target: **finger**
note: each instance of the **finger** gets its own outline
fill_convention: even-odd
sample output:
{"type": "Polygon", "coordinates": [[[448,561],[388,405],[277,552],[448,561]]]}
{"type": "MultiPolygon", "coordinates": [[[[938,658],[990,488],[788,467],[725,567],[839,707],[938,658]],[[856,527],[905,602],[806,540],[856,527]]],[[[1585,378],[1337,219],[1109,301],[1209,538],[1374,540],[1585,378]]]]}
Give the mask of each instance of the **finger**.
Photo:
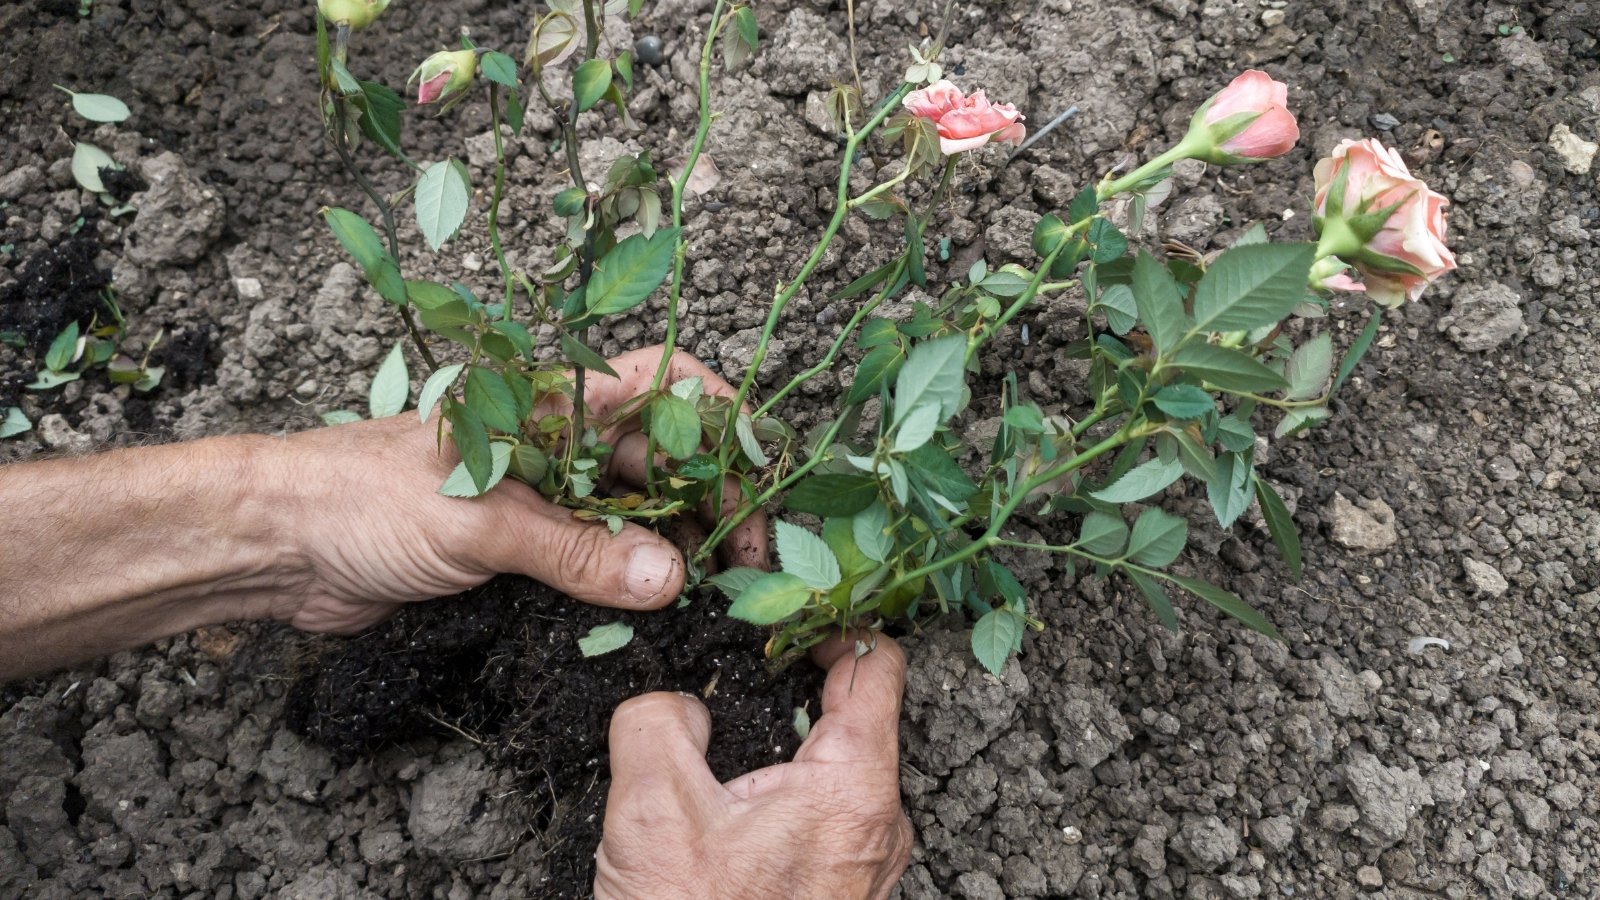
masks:
{"type": "MultiPolygon", "coordinates": [[[[769,546],[766,516],[762,510],[756,510],[729,534],[722,546],[724,561],[730,566],[748,566],[764,570],[768,568],[769,546]]],[[[648,450],[648,439],[640,432],[630,432],[619,440],[611,461],[610,472],[612,476],[632,486],[643,486],[650,480],[645,461],[648,450]]],[[[715,495],[709,493],[699,506],[700,519],[710,526],[733,516],[745,500],[739,480],[731,476],[725,479],[721,509],[717,511],[715,495]]],[[[667,458],[658,452],[657,467],[663,465],[667,458]]]]}
{"type": "Polygon", "coordinates": [[[585,602],[624,609],[654,609],[668,604],[682,592],[686,571],[682,557],[668,541],[637,525],[628,522],[616,536],[601,522],[578,520],[566,509],[546,501],[526,485],[507,479],[479,501],[492,509],[491,524],[485,528],[480,551],[484,564],[496,572],[520,572],[585,602]]]}
{"type": "Polygon", "coordinates": [[[629,699],[619,706],[610,722],[609,739],[611,777],[610,804],[625,809],[646,806],[660,810],[664,798],[674,798],[680,806],[713,801],[721,787],[707,766],[705,756],[711,733],[711,715],[700,701],[687,695],[657,691],[629,699]]]}
{"type": "Polygon", "coordinates": [[[850,632],[842,638],[831,637],[811,650],[813,660],[828,671],[822,699],[822,715],[797,755],[796,760],[827,761],[860,760],[887,763],[891,769],[897,764],[900,703],[905,681],[905,656],[894,640],[875,632],[850,632]],[[873,649],[856,656],[857,641],[870,645],[873,649]]]}
{"type": "MultiPolygon", "coordinates": [[[[584,396],[596,419],[607,419],[626,402],[650,390],[661,363],[664,347],[656,345],[621,354],[608,361],[618,378],[601,373],[588,373],[584,396]]],[[[692,377],[700,378],[705,392],[732,399],[738,392],[725,380],[692,355],[677,350],[670,358],[662,384],[668,386],[692,377]]]]}

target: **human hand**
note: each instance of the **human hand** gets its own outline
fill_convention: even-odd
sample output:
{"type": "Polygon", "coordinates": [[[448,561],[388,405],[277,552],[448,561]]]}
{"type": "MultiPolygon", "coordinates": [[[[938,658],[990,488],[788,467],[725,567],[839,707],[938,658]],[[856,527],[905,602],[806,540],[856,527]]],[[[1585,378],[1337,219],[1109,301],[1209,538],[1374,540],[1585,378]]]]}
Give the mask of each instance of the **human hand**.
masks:
{"type": "Polygon", "coordinates": [[[599,900],[618,898],[826,898],[832,900],[887,897],[909,860],[913,832],[899,802],[898,724],[906,661],[894,640],[879,635],[874,650],[856,659],[853,640],[830,640],[813,650],[814,661],[828,669],[820,716],[792,762],[763,769],[719,785],[704,761],[712,727],[708,711],[697,699],[663,691],[634,698],[619,706],[610,726],[611,785],[597,861],[595,893],[599,900]]]}
{"type": "MultiPolygon", "coordinates": [[[[671,602],[682,590],[686,567],[677,549],[653,532],[630,522],[614,537],[602,523],[575,519],[570,511],[544,499],[531,488],[508,477],[483,497],[470,500],[442,497],[436,490],[457,461],[450,443],[438,448],[436,420],[421,425],[414,415],[403,415],[302,433],[290,439],[277,477],[298,498],[284,531],[295,544],[306,569],[303,589],[282,594],[271,614],[308,631],[352,633],[383,619],[403,603],[461,592],[503,572],[524,574],[587,602],[629,609],[654,609],[671,602]]],[[[595,421],[607,419],[628,400],[649,390],[664,348],[657,346],[622,354],[609,362],[621,379],[590,371],[586,379],[586,408],[595,421]]],[[[647,443],[635,419],[614,425],[603,438],[616,447],[607,476],[612,480],[638,484],[644,476],[647,443]]],[[[766,522],[758,511],[730,539],[730,564],[765,568],[767,552],[766,522]]],[[[666,384],[700,376],[707,392],[734,397],[734,388],[691,356],[680,352],[673,355],[666,384]]],[[[738,491],[725,492],[724,514],[738,506],[738,491]]]]}

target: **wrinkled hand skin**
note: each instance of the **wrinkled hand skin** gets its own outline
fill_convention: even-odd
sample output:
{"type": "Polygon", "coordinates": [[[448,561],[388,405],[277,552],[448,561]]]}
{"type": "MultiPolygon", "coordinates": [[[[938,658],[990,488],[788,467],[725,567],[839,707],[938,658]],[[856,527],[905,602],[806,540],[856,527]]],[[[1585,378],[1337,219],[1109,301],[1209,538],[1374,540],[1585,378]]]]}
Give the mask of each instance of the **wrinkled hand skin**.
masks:
{"type": "Polygon", "coordinates": [[[614,714],[610,730],[612,781],[597,860],[595,895],[600,900],[815,898],[819,900],[879,900],[888,896],[909,862],[913,834],[899,799],[898,725],[905,670],[903,653],[891,639],[877,635],[875,649],[856,659],[853,636],[848,640],[831,639],[813,651],[813,659],[828,670],[821,715],[792,762],[752,772],[721,785],[704,761],[713,723],[705,707],[692,696],[656,692],[628,700],[614,714]]]}
{"type": "MultiPolygon", "coordinates": [[[[587,602],[627,609],[655,609],[675,600],[684,586],[685,564],[677,549],[651,531],[630,522],[614,537],[602,523],[582,520],[509,477],[484,496],[471,500],[442,497],[437,489],[458,460],[448,439],[439,447],[437,414],[424,425],[410,412],[384,419],[316,430],[291,437],[270,476],[283,484],[294,507],[291,524],[305,569],[304,590],[283,593],[270,614],[307,631],[350,634],[385,619],[401,604],[465,591],[500,573],[522,573],[587,602]]],[[[652,346],[611,360],[621,380],[590,371],[585,397],[592,421],[605,419],[626,401],[649,390],[663,350],[652,346]]],[[[636,419],[613,428],[605,437],[617,448],[608,475],[612,481],[637,483],[643,478],[646,443],[636,419]]],[[[766,567],[767,549],[765,517],[756,513],[731,538],[729,564],[766,567]]],[[[688,354],[674,354],[666,383],[700,376],[707,391],[733,397],[734,389],[688,354]]],[[[726,503],[737,504],[736,490],[726,503]]]]}

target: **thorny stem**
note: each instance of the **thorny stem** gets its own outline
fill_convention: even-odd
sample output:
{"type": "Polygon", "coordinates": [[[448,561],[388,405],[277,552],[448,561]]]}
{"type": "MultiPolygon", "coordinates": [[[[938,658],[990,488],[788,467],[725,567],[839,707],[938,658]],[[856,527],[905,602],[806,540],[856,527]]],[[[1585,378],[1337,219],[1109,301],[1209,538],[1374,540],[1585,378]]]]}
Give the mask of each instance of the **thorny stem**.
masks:
{"type": "MultiPolygon", "coordinates": [[[[732,406],[734,416],[741,409],[752,388],[775,329],[786,307],[798,293],[817,266],[842,225],[851,208],[849,193],[850,173],[859,147],[891,113],[902,99],[913,89],[914,85],[904,82],[880,107],[876,113],[845,143],[836,191],[836,203],[833,215],[821,238],[795,278],[775,296],[750,363],[747,367],[732,406]]],[[[721,435],[719,454],[720,468],[727,469],[735,437],[730,430],[721,435]]],[[[722,508],[722,484],[718,483],[713,508],[722,508]]]]}
{"type": "MultiPolygon", "coordinates": [[[[725,23],[721,17],[727,0],[717,0],[702,49],[699,66],[699,117],[696,132],[688,155],[679,176],[672,181],[671,214],[673,227],[681,229],[683,193],[707,142],[711,122],[710,99],[710,78],[715,40],[725,23]]],[[[665,351],[652,384],[652,391],[661,390],[677,340],[684,265],[688,243],[680,231],[674,260],[668,300],[665,351]]]]}
{"type": "MultiPolygon", "coordinates": [[[[582,173],[577,134],[578,104],[575,97],[569,106],[567,121],[564,128],[563,143],[570,174],[575,186],[587,192],[587,185],[582,173]]],[[[568,443],[568,458],[570,462],[582,440],[586,407],[585,400],[586,368],[574,363],[574,383],[572,436],[568,443]]],[[[595,242],[594,228],[586,229],[584,246],[580,260],[578,289],[582,289],[589,281],[593,271],[595,242]]],[[[593,0],[583,0],[586,29],[587,43],[584,61],[595,58],[599,41],[593,0]]],[[[588,336],[586,326],[578,333],[577,340],[586,345],[588,336]]]]}
{"type": "Polygon", "coordinates": [[[908,583],[968,559],[1003,543],[1000,532],[1016,509],[1038,488],[1080,467],[1123,444],[1135,436],[1129,424],[1092,447],[1052,468],[1035,475],[1014,491],[1005,504],[991,516],[989,526],[983,535],[951,554],[932,561],[899,576],[892,582],[881,588],[881,593],[888,594],[908,583]]]}
{"type": "Polygon", "coordinates": [[[496,155],[495,184],[487,219],[487,226],[492,248],[500,268],[505,292],[502,319],[508,322],[511,318],[513,298],[513,281],[511,269],[502,246],[498,226],[499,211],[504,189],[506,162],[500,125],[499,84],[489,81],[489,100],[496,155]]]}
{"type": "MultiPolygon", "coordinates": [[[[343,98],[334,98],[333,105],[335,118],[333,144],[343,166],[378,209],[383,220],[390,256],[398,262],[400,258],[396,224],[392,206],[376,189],[357,166],[348,146],[348,127],[343,98]]],[[[406,304],[399,307],[403,322],[409,336],[430,371],[436,370],[438,365],[414,319],[410,306],[406,304]]],[[[335,38],[335,53],[341,64],[347,59],[349,30],[347,25],[342,24],[337,27],[335,38]]]]}

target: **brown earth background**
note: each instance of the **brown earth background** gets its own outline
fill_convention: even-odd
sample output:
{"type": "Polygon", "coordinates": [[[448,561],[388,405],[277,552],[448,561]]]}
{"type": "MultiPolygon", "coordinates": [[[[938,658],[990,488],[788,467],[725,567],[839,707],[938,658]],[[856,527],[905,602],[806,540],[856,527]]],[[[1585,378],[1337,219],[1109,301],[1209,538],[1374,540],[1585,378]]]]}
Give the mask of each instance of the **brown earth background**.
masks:
{"type": "MultiPolygon", "coordinates": [[[[1193,106],[1246,66],[1286,80],[1305,135],[1300,149],[1263,167],[1181,170],[1175,192],[1136,240],[1217,249],[1257,220],[1282,239],[1307,238],[1311,163],[1344,137],[1380,136],[1454,202],[1449,223],[1462,268],[1415,303],[1392,313],[1324,428],[1268,447],[1263,471],[1289,499],[1306,540],[1306,580],[1289,581],[1253,511],[1224,533],[1193,486],[1173,488],[1163,504],[1195,524],[1181,570],[1233,588],[1268,614],[1288,640],[1271,643],[1190,604],[1174,637],[1121,584],[1079,580],[1050,560],[1016,560],[1045,630],[995,679],[971,661],[963,630],[938,628],[910,638],[902,787],[919,840],[902,897],[1591,897],[1600,895],[1600,683],[1600,462],[1595,455],[1600,208],[1592,141],[1600,140],[1600,4],[1567,2],[1188,0],[962,3],[944,60],[953,80],[1019,106],[1036,127],[1073,104],[1078,115],[1012,162],[995,153],[969,165],[936,233],[950,242],[952,278],[973,258],[1029,263],[1032,224],[1129,152],[1146,158],[1178,137],[1193,106]]],[[[279,433],[317,426],[320,412],[363,407],[368,381],[400,330],[325,233],[317,208],[358,199],[322,141],[315,111],[312,3],[117,0],[0,4],[0,324],[30,330],[30,348],[0,347],[0,409],[19,402],[37,428],[0,444],[0,460],[251,430],[279,433]],[[162,328],[166,382],[146,397],[90,377],[49,394],[23,391],[51,334],[95,302],[97,268],[111,274],[138,350],[162,328]],[[113,219],[74,184],[68,164],[75,138],[104,146],[134,174],[109,187],[138,211],[113,219]],[[51,84],[119,95],[134,112],[121,126],[87,127],[51,84]]],[[[441,726],[349,763],[286,727],[287,688],[322,644],[274,627],[223,628],[0,690],[0,896],[437,898],[583,896],[589,887],[553,869],[527,783],[490,764],[485,749],[441,726]]],[[[729,370],[748,360],[772,283],[793,273],[830,210],[837,144],[811,121],[818,98],[849,72],[843,3],[770,2],[758,6],[764,46],[749,67],[713,78],[718,187],[690,204],[684,348],[729,370]]],[[[666,62],[645,69],[629,109],[648,131],[621,139],[610,121],[586,123],[590,160],[650,147],[663,160],[683,151],[694,123],[694,55],[709,2],[664,0],[607,33],[618,47],[658,35],[666,62]]],[[[465,26],[479,43],[521,55],[530,4],[401,1],[357,42],[360,63],[392,85],[465,26]]],[[[850,314],[828,294],[890,256],[895,238],[854,219],[786,320],[759,385],[780,386],[850,314]]],[[[982,361],[989,379],[1013,369],[1047,411],[1082,402],[1082,367],[1063,352],[1081,328],[1081,299],[1067,297],[1028,312],[982,361]]],[[[534,113],[515,153],[506,235],[516,263],[533,268],[556,237],[547,203],[564,178],[549,114],[534,113]]],[[[860,58],[870,97],[887,92],[938,10],[936,4],[859,0],[860,58]]],[[[481,186],[493,156],[481,101],[439,119],[407,119],[415,157],[464,156],[481,186]]],[[[471,230],[439,254],[405,259],[407,270],[486,287],[495,276],[483,233],[471,230]]],[[[781,412],[801,430],[825,413],[844,380],[825,372],[781,412]]],[[[659,305],[613,324],[601,348],[610,353],[660,340],[659,305]]],[[[1364,316],[1353,306],[1327,320],[1337,343],[1349,343],[1364,316]]],[[[1025,524],[1052,539],[1071,522],[1025,524]]],[[[398,189],[402,172],[382,165],[379,183],[398,189]]]]}

